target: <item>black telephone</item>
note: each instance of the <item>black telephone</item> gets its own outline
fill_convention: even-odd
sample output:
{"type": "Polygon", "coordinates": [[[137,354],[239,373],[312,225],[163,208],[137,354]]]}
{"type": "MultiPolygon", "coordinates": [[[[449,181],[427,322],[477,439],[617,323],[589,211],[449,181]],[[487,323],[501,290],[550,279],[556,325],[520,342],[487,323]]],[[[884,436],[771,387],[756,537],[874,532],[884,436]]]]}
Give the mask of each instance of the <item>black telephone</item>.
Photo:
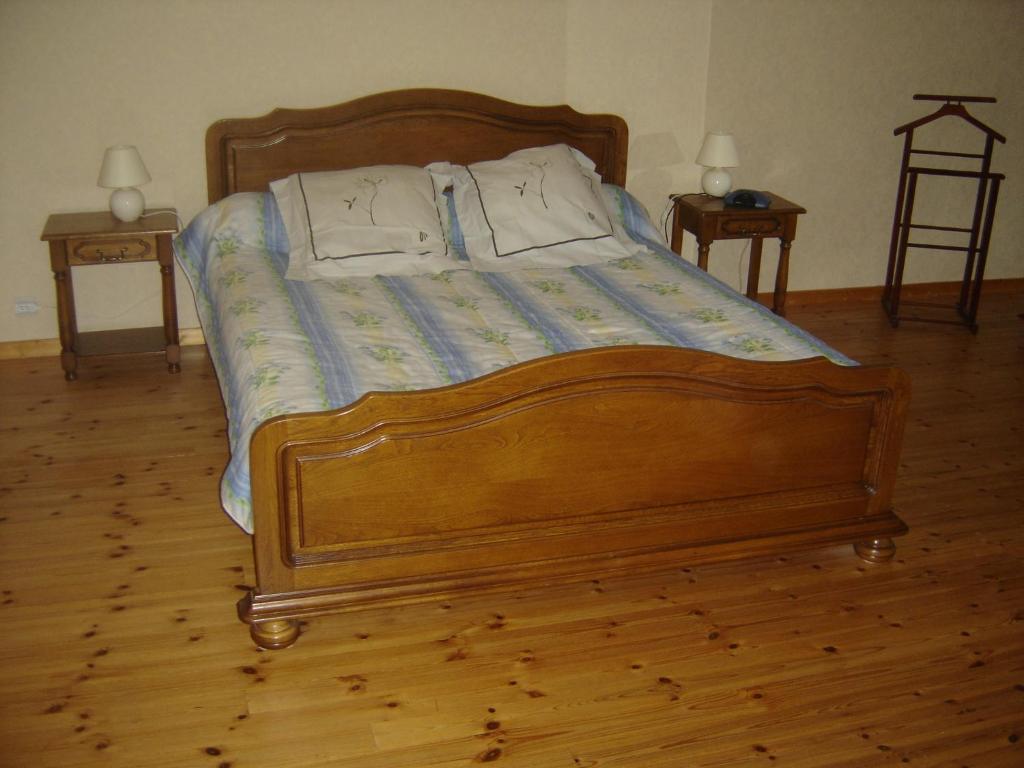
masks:
{"type": "Polygon", "coordinates": [[[746,189],[737,189],[727,194],[724,199],[725,206],[743,208],[757,208],[761,209],[770,207],[771,201],[770,196],[761,191],[746,189]]]}

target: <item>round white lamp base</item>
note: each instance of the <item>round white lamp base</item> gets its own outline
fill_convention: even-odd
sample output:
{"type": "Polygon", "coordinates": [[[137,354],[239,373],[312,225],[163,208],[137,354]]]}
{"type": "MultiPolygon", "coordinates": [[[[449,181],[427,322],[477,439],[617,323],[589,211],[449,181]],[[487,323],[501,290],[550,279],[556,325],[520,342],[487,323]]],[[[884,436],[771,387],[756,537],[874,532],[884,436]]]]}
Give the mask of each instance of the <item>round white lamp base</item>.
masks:
{"type": "Polygon", "coordinates": [[[706,170],[702,177],[701,183],[703,191],[707,194],[716,197],[723,197],[730,191],[732,183],[731,175],[726,169],[718,167],[713,167],[706,170]]]}
{"type": "Polygon", "coordinates": [[[110,211],[118,219],[124,222],[133,222],[139,219],[143,212],[145,203],[143,194],[138,188],[121,188],[114,190],[110,197],[110,211]]]}

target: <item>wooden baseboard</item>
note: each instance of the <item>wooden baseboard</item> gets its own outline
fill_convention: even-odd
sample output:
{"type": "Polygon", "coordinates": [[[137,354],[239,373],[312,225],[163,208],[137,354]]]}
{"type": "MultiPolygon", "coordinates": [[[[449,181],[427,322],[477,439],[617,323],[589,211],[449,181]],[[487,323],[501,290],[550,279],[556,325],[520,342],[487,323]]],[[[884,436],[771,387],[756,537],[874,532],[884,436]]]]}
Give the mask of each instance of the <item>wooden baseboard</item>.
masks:
{"type": "MultiPolygon", "coordinates": [[[[59,339],[39,339],[32,340],[0,342],[0,360],[6,359],[44,357],[56,357],[60,355],[61,349],[59,339]]],[[[179,331],[179,341],[182,346],[201,345],[206,344],[201,328],[187,328],[179,331]]]]}
{"type": "MultiPolygon", "coordinates": [[[[787,294],[787,307],[832,304],[879,302],[883,291],[882,286],[867,286],[862,287],[792,291],[787,294]]],[[[60,344],[58,339],[31,340],[0,342],[0,359],[60,356],[60,344]]],[[[902,289],[902,296],[907,299],[917,300],[938,296],[956,295],[960,288],[960,282],[936,282],[919,284],[905,284],[902,289]]],[[[1024,278],[988,279],[984,284],[984,293],[1024,293],[1024,278]]],[[[181,346],[206,344],[201,328],[187,328],[179,332],[181,346]]],[[[770,306],[772,302],[772,293],[763,293],[758,296],[761,302],[770,306]]]]}
{"type": "MultiPolygon", "coordinates": [[[[883,290],[883,286],[866,286],[860,287],[829,289],[819,289],[787,292],[786,307],[832,304],[880,302],[883,290]]],[[[901,293],[902,297],[909,300],[921,300],[937,297],[957,296],[962,283],[950,281],[915,284],[904,284],[901,293]]],[[[1024,278],[989,279],[984,282],[984,294],[999,294],[1024,293],[1024,278]]],[[[763,304],[771,305],[773,297],[771,293],[761,293],[758,298],[763,304]]]]}

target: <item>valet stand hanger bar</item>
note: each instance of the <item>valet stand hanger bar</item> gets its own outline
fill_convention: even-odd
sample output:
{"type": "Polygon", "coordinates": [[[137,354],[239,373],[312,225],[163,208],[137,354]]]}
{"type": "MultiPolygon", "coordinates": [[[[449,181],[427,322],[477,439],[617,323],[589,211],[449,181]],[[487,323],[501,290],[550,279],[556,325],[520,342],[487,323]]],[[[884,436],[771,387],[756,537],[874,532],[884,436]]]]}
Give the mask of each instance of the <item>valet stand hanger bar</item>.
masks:
{"type": "MultiPolygon", "coordinates": [[[[922,94],[914,94],[914,100],[943,101],[943,105],[933,113],[896,128],[893,135],[905,135],[898,191],[891,238],[886,280],[882,303],[893,327],[897,327],[901,319],[966,325],[974,334],[978,330],[976,319],[1000,183],[1006,176],[990,172],[994,142],[1006,143],[1005,137],[969,113],[962,103],[996,103],[995,97],[922,94]],[[965,252],[966,260],[959,298],[955,307],[956,319],[900,315],[900,297],[907,253],[911,249],[956,251],[965,252]],[[978,183],[971,227],[914,224],[912,220],[918,181],[921,176],[973,179],[978,183]],[[983,153],[960,152],[913,148],[914,133],[917,128],[946,117],[958,117],[983,132],[985,143],[983,153]],[[970,158],[981,161],[979,171],[967,171],[911,165],[912,155],[970,158]],[[965,233],[969,235],[967,247],[913,242],[909,238],[911,229],[965,233]]],[[[933,307],[940,306],[929,302],[908,302],[904,305],[933,307]]]]}

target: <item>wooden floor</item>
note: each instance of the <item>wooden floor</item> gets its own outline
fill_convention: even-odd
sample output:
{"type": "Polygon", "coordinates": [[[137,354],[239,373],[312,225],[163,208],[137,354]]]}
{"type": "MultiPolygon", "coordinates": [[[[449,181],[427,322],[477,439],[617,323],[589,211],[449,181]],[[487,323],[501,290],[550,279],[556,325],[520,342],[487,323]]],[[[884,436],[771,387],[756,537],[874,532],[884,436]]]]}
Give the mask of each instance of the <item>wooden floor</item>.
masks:
{"type": "Polygon", "coordinates": [[[181,375],[168,375],[157,356],[82,360],[79,382],[65,383],[54,357],[0,362],[0,618],[0,764],[7,766],[359,766],[363,768],[420,768],[488,763],[535,768],[729,766],[1024,766],[1024,319],[1024,296],[985,296],[978,337],[956,327],[909,324],[890,330],[877,303],[791,309],[791,318],[863,362],[899,363],[911,373],[915,390],[897,496],[899,511],[911,528],[890,565],[867,566],[845,546],[765,561],[685,569],[655,577],[607,580],[556,589],[315,619],[295,647],[281,652],[258,652],[234,614],[234,602],[253,578],[248,539],[218,508],[217,487],[226,455],[223,413],[216,383],[202,347],[186,349],[181,375]]]}

